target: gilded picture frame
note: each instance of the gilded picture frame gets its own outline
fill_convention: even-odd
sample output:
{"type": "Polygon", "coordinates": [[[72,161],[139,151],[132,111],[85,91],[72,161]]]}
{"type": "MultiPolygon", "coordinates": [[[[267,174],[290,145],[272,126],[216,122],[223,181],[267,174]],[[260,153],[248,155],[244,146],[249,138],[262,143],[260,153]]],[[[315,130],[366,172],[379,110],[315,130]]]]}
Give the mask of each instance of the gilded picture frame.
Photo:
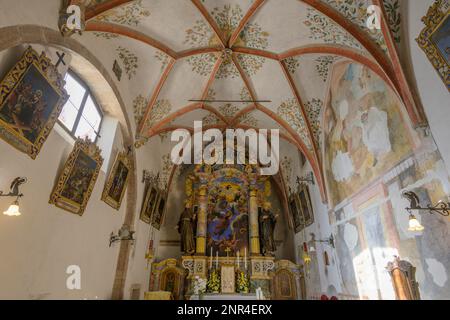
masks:
{"type": "Polygon", "coordinates": [[[448,90],[450,91],[450,20],[450,0],[437,0],[430,8],[426,16],[422,18],[422,20],[426,26],[422,31],[416,40],[440,76],[448,90]]]}
{"type": "Polygon", "coordinates": [[[18,150],[28,155],[31,159],[36,159],[42,147],[53,128],[65,104],[69,97],[64,88],[64,80],[45,53],[39,55],[32,47],[28,47],[23,55],[0,83],[0,138],[18,150]]]}
{"type": "Polygon", "coordinates": [[[118,153],[118,155],[114,163],[113,167],[107,180],[102,194],[101,200],[113,208],[119,210],[121,206],[122,202],[128,183],[129,177],[131,173],[132,169],[132,165],[130,157],[124,152],[118,153]]]}
{"type": "Polygon", "coordinates": [[[152,219],[153,213],[158,202],[159,194],[158,189],[153,185],[147,182],[146,188],[145,189],[144,196],[141,208],[140,216],[140,220],[150,225],[152,223],[152,219]]]}
{"type": "Polygon", "coordinates": [[[50,197],[49,203],[66,211],[82,216],[84,213],[98,177],[103,161],[99,147],[88,139],[78,139],[75,143],[75,145],[67,160],[50,197]]]}
{"type": "Polygon", "coordinates": [[[291,216],[295,233],[299,233],[303,228],[304,225],[303,220],[302,213],[300,207],[299,199],[297,194],[292,194],[289,198],[289,207],[291,214],[291,216]]]}
{"type": "Polygon", "coordinates": [[[159,193],[157,204],[153,212],[152,219],[152,225],[156,230],[160,230],[160,229],[162,225],[165,213],[167,202],[167,198],[163,193],[159,193]]]}
{"type": "Polygon", "coordinates": [[[305,184],[301,184],[300,187],[297,197],[298,197],[298,199],[302,215],[302,220],[304,227],[308,227],[314,223],[314,214],[311,201],[311,198],[308,186],[305,184]]]}

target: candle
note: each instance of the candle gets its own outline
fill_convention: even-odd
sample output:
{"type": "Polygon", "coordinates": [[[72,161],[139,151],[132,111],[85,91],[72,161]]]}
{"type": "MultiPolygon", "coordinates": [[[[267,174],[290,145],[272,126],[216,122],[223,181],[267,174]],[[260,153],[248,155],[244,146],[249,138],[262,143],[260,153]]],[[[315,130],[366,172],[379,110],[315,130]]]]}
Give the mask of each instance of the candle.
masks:
{"type": "Polygon", "coordinates": [[[244,259],[245,269],[247,272],[247,248],[245,248],[245,255],[244,259]]]}
{"type": "Polygon", "coordinates": [[[216,255],[216,269],[218,269],[219,261],[219,253],[217,250],[216,255]]]}
{"type": "Polygon", "coordinates": [[[213,263],[213,248],[211,248],[210,259],[210,269],[212,269],[213,263]]]}
{"type": "Polygon", "coordinates": [[[240,267],[240,252],[238,249],[237,254],[237,266],[239,270],[240,267]]]}

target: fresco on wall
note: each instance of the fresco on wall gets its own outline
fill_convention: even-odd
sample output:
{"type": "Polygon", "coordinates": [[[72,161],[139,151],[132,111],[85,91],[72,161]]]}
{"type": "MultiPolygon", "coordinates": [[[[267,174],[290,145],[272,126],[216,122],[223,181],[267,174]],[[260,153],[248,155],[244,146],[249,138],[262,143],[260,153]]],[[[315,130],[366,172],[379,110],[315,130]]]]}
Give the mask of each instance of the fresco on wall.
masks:
{"type": "Polygon", "coordinates": [[[331,97],[329,104],[325,112],[325,121],[324,125],[326,149],[325,157],[330,195],[333,205],[337,204],[369,183],[380,174],[393,166],[406,156],[411,153],[411,144],[400,113],[397,100],[394,95],[388,92],[385,83],[365,67],[357,64],[340,63],[335,66],[332,78],[331,97]]]}
{"type": "Polygon", "coordinates": [[[339,63],[333,69],[330,102],[325,112],[324,127],[326,150],[324,157],[331,204],[335,211],[331,216],[336,242],[337,261],[341,274],[344,294],[361,299],[396,299],[390,277],[385,268],[397,255],[417,268],[416,277],[422,299],[450,299],[450,224],[448,218],[436,214],[416,213],[417,218],[426,229],[420,232],[408,232],[409,213],[405,210],[409,202],[401,196],[404,191],[414,191],[419,197],[422,205],[435,204],[442,200],[447,201],[450,190],[448,170],[431,135],[426,136],[412,129],[402,116],[401,111],[403,107],[383,82],[364,67],[350,63],[339,63]]]}

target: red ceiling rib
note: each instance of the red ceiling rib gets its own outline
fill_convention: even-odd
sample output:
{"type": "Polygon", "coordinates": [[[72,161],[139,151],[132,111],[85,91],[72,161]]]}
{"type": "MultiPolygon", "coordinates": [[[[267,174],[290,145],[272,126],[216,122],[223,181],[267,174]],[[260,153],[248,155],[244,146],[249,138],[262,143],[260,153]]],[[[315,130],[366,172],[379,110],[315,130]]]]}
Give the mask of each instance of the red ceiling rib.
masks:
{"type": "Polygon", "coordinates": [[[222,48],[214,47],[206,47],[202,48],[198,48],[190,49],[178,52],[177,55],[177,59],[181,59],[189,57],[196,55],[206,54],[209,53],[213,53],[222,52],[223,50],[222,48]]]}
{"type": "MultiPolygon", "coordinates": [[[[315,154],[316,161],[321,169],[322,165],[320,155],[317,142],[314,136],[310,121],[305,107],[299,91],[291,75],[285,62],[280,60],[280,65],[290,86],[298,104],[299,104],[300,110],[305,122],[307,129],[308,135],[310,139],[313,150],[314,156],[315,154]]],[[[321,180],[324,180],[323,170],[318,170],[321,176],[321,180]]],[[[324,195],[326,193],[324,189],[324,195]]]]}
{"type": "Polygon", "coordinates": [[[290,49],[282,53],[277,54],[258,49],[240,47],[234,49],[235,52],[240,53],[258,56],[277,61],[281,61],[291,57],[299,56],[309,54],[326,54],[335,55],[350,59],[361,64],[366,66],[379,76],[397,93],[396,87],[377,62],[371,59],[365,55],[352,49],[345,47],[339,47],[332,45],[312,45],[290,49]]]}
{"type": "MultiPolygon", "coordinates": [[[[178,53],[162,43],[148,36],[130,28],[105,22],[98,22],[88,21],[85,31],[93,31],[114,33],[143,42],[167,54],[173,59],[165,71],[153,94],[152,99],[148,107],[139,132],[142,133],[143,127],[154,104],[176,60],[200,54],[218,52],[228,46],[233,48],[233,61],[239,72],[253,99],[256,100],[256,95],[249,80],[236,58],[236,53],[255,55],[274,60],[279,62],[297,99],[300,103],[301,109],[308,127],[308,133],[314,147],[314,153],[317,163],[309,160],[315,169],[316,178],[322,182],[322,175],[318,176],[317,172],[320,159],[318,156],[316,143],[298,91],[294,81],[287,70],[283,60],[290,57],[313,53],[320,54],[331,54],[345,57],[367,66],[384,80],[402,99],[414,124],[424,119],[421,112],[416,107],[405,77],[402,71],[388,27],[384,19],[383,33],[388,46],[390,55],[396,58],[391,64],[382,50],[368,37],[364,31],[347,19],[339,12],[321,1],[315,0],[301,0],[305,3],[316,9],[342,27],[363,45],[375,59],[375,61],[355,50],[335,45],[318,45],[292,49],[280,54],[252,48],[233,47],[240,34],[250,20],[265,1],[261,0],[255,1],[230,38],[228,42],[219,26],[200,0],[191,0],[208,23],[220,41],[221,48],[215,47],[189,49],[178,53]]],[[[271,111],[260,105],[248,107],[237,114],[230,124],[216,109],[208,106],[204,109],[216,114],[227,125],[236,125],[241,117],[247,113],[257,109],[264,112],[281,125],[279,117],[271,111]]],[[[130,0],[111,0],[88,9],[86,13],[86,20],[91,20],[100,14],[132,1],[130,0]]],[[[301,149],[307,157],[311,157],[297,133],[284,123],[283,126],[295,139],[299,139],[301,149]]],[[[217,62],[203,94],[204,98],[220,66],[217,62]]],[[[185,113],[177,113],[167,117],[173,120],[185,113]]],[[[160,129],[161,123],[150,129],[149,133],[160,129]]],[[[382,6],[382,0],[375,0],[375,2],[382,6]]],[[[324,193],[323,183],[321,183],[321,193],[324,193]]],[[[201,107],[206,107],[202,103],[201,107]]]]}
{"type": "Polygon", "coordinates": [[[111,1],[104,2],[94,6],[86,10],[85,16],[85,20],[88,21],[94,18],[103,13],[118,7],[134,1],[135,0],[109,0],[111,1]]]}
{"type": "MultiPolygon", "coordinates": [[[[223,62],[223,59],[221,55],[217,58],[217,60],[212,70],[208,80],[202,93],[201,100],[206,100],[206,99],[208,96],[210,88],[214,82],[217,74],[223,62]]],[[[205,104],[203,101],[202,106],[206,105],[205,104]]]]}
{"type": "Polygon", "coordinates": [[[256,104],[251,104],[238,112],[235,116],[230,122],[231,126],[234,126],[238,124],[241,117],[257,109],[257,108],[256,104]]]}
{"type": "Polygon", "coordinates": [[[173,50],[159,41],[145,34],[125,26],[107,22],[91,21],[86,24],[85,31],[98,32],[103,32],[116,34],[120,35],[142,42],[159,50],[163,52],[169,56],[173,59],[177,59],[177,53],[173,50]]]}
{"type": "MultiPolygon", "coordinates": [[[[406,108],[413,124],[417,125],[418,121],[414,103],[411,99],[411,95],[409,94],[402,77],[402,72],[395,66],[395,62],[392,64],[388,57],[376,43],[372,41],[366,32],[352,22],[339,12],[322,1],[318,0],[300,0],[309,5],[328,17],[343,28],[362,44],[365,49],[373,56],[394,85],[395,91],[400,97],[406,108]]],[[[385,30],[383,34],[389,48],[389,35],[387,38],[385,30]]],[[[380,2],[376,1],[381,8],[383,6],[380,2]]]]}
{"type": "Polygon", "coordinates": [[[241,21],[236,29],[231,36],[229,40],[228,47],[231,49],[237,40],[240,34],[250,20],[261,7],[265,2],[265,0],[256,0],[252,5],[246,14],[241,21]]]}
{"type": "Polygon", "coordinates": [[[394,42],[394,38],[389,26],[387,19],[387,14],[384,5],[384,0],[374,0],[374,4],[379,6],[381,9],[383,14],[382,21],[382,29],[383,35],[387,45],[389,54],[396,74],[398,78],[402,97],[406,101],[405,105],[412,121],[414,123],[417,125],[421,125],[427,122],[423,109],[420,104],[419,99],[415,99],[402,68],[397,50],[394,42]]]}
{"type": "Polygon", "coordinates": [[[148,106],[138,128],[138,134],[141,135],[144,129],[152,109],[157,101],[159,94],[168,78],[171,71],[176,62],[176,60],[171,60],[167,66],[158,83],[149,102],[148,106]]]}
{"type": "Polygon", "coordinates": [[[227,125],[229,125],[228,120],[218,111],[214,108],[208,105],[204,105],[201,103],[194,103],[189,105],[188,105],[171,114],[154,125],[148,130],[147,134],[150,135],[165,125],[175,120],[180,117],[196,110],[202,109],[206,110],[210,112],[216,116],[227,125]]]}
{"type": "Polygon", "coordinates": [[[191,0],[191,1],[197,8],[202,15],[208,23],[220,41],[222,47],[226,49],[227,43],[225,36],[220,28],[214,19],[210,14],[208,11],[201,2],[201,0],[191,0]]]}

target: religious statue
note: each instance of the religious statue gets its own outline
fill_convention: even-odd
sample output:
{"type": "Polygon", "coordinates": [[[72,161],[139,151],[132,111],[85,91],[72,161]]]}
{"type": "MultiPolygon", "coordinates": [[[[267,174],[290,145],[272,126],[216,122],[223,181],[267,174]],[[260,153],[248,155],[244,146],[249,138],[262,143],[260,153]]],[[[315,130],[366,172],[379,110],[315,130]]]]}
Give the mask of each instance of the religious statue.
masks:
{"type": "Polygon", "coordinates": [[[179,222],[177,227],[178,231],[181,235],[181,251],[187,254],[193,254],[195,251],[195,234],[194,236],[195,224],[196,218],[194,214],[189,201],[187,201],[183,213],[181,214],[179,222]]]}
{"type": "Polygon", "coordinates": [[[274,238],[274,233],[276,222],[278,218],[278,215],[274,215],[271,209],[271,204],[267,201],[264,206],[260,212],[259,219],[261,246],[262,253],[265,255],[272,255],[276,250],[276,246],[274,238]]]}

